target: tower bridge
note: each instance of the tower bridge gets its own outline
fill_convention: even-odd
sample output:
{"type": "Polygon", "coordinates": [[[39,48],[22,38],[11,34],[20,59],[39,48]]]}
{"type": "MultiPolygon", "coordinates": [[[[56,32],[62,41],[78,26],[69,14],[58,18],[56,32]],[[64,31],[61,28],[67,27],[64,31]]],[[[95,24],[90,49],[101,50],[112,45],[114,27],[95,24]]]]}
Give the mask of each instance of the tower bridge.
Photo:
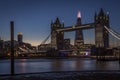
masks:
{"type": "Polygon", "coordinates": [[[105,14],[103,10],[102,8],[98,14],[95,13],[94,20],[94,22],[92,23],[82,24],[81,20],[81,16],[80,12],[78,12],[77,23],[74,25],[66,27],[65,28],[64,23],[60,23],[59,19],[58,17],[54,23],[52,21],[51,26],[51,45],[54,49],[55,48],[59,50],[62,50],[64,46],[64,32],[71,31],[76,31],[75,40],[75,41],[74,45],[78,47],[76,48],[80,48],[78,49],[82,48],[80,47],[84,45],[83,33],[82,31],[86,29],[91,29],[91,28],[95,29],[95,46],[97,47],[101,46],[100,47],[106,48],[105,49],[109,47],[109,34],[107,30],[106,30],[104,26],[107,26],[105,27],[109,28],[109,14],[105,14]]]}
{"type": "Polygon", "coordinates": [[[59,19],[60,18],[56,18],[55,22],[52,22],[51,25],[51,31],[50,35],[46,38],[38,48],[41,48],[42,44],[46,44],[45,43],[50,36],[51,38],[51,43],[49,44],[50,45],[44,48],[43,46],[42,49],[45,49],[46,48],[46,50],[50,48],[50,47],[56,49],[60,51],[65,51],[66,48],[66,51],[70,50],[79,52],[83,50],[84,51],[90,51],[90,48],[92,48],[90,44],[84,44],[84,40],[83,37],[84,35],[82,31],[88,29],[86,30],[90,29],[94,29],[95,33],[95,46],[93,46],[97,49],[95,50],[98,50],[98,48],[105,50],[107,50],[109,47],[109,33],[116,38],[120,40],[120,34],[119,34],[115,31],[110,28],[109,21],[109,14],[106,14],[103,10],[102,8],[98,14],[95,13],[94,18],[94,22],[90,23],[82,24],[81,20],[81,16],[80,12],[78,12],[77,21],[75,25],[67,26],[65,28],[64,23],[61,23],[59,19]],[[69,32],[71,31],[75,31],[75,36],[74,43],[72,46],[70,43],[70,39],[64,39],[64,32],[69,32]],[[85,49],[86,48],[88,49],[85,49]]]}

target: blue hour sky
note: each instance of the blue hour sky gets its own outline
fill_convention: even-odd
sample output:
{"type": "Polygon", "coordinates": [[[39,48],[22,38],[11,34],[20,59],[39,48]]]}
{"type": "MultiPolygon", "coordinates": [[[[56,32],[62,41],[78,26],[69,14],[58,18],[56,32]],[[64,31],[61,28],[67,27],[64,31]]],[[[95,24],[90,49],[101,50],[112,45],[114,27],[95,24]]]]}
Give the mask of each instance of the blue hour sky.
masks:
{"type": "MultiPolygon", "coordinates": [[[[101,8],[103,8],[105,12],[109,12],[110,18],[110,26],[115,30],[118,32],[120,32],[120,0],[0,0],[0,35],[3,40],[9,40],[10,38],[10,21],[14,21],[15,25],[15,40],[17,40],[17,34],[18,32],[22,32],[23,34],[23,41],[31,43],[33,45],[39,45],[50,33],[50,27],[51,21],[53,21],[57,18],[55,17],[59,17],[60,21],[65,23],[65,26],[68,26],[76,24],[77,17],[77,13],[80,9],[82,21],[83,24],[87,23],[91,23],[94,22],[94,16],[95,12],[99,12],[101,8]]],[[[84,30],[84,37],[85,43],[94,43],[94,30],[92,29],[90,30],[84,30]]],[[[65,34],[65,38],[71,38],[71,42],[73,42],[74,38],[74,32],[66,32],[65,34]]]]}

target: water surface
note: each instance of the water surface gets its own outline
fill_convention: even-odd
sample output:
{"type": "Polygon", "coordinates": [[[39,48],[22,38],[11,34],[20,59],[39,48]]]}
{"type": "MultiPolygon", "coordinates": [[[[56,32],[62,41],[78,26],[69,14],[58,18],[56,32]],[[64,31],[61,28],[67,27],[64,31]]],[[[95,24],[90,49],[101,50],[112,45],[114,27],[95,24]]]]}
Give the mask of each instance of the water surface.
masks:
{"type": "MultiPolygon", "coordinates": [[[[81,58],[83,59],[77,58],[70,58],[66,59],[16,59],[15,62],[15,73],[27,73],[42,72],[58,71],[75,71],[90,70],[120,70],[120,66],[118,62],[119,61],[110,61],[98,63],[97,64],[96,60],[94,60],[87,58],[81,58]]],[[[0,74],[10,74],[10,60],[0,60],[0,74]]]]}

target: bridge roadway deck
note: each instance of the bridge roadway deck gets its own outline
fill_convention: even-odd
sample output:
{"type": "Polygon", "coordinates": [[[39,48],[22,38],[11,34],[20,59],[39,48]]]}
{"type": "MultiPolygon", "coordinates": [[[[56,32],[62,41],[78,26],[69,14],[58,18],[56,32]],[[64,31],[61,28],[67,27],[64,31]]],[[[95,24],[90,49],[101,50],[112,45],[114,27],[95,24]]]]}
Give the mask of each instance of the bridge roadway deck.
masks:
{"type": "Polygon", "coordinates": [[[82,29],[89,29],[94,28],[94,23],[88,23],[90,24],[77,25],[70,26],[62,28],[55,30],[58,32],[71,31],[82,29]]]}
{"type": "Polygon", "coordinates": [[[35,73],[21,74],[17,74],[13,76],[7,75],[0,75],[0,80],[120,80],[120,76],[119,76],[120,74],[120,70],[117,71],[115,70],[116,71],[112,70],[113,71],[108,70],[100,71],[102,70],[96,71],[96,70],[94,71],[63,71],[55,72],[57,71],[51,72],[47,72],[35,73]]]}

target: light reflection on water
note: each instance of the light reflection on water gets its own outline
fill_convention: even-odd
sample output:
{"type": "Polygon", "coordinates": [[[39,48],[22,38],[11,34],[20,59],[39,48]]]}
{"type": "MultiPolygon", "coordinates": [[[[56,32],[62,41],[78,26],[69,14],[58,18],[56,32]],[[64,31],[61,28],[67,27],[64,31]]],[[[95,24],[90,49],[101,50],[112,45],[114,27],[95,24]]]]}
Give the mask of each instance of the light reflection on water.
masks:
{"type": "MultiPolygon", "coordinates": [[[[15,73],[26,73],[41,72],[57,71],[74,71],[89,70],[120,70],[120,66],[118,62],[119,61],[110,61],[99,63],[96,62],[96,60],[92,60],[87,58],[85,59],[73,58],[69,59],[71,58],[67,59],[16,59],[15,62],[15,73]]],[[[10,74],[10,60],[0,60],[0,74],[10,74]]]]}

